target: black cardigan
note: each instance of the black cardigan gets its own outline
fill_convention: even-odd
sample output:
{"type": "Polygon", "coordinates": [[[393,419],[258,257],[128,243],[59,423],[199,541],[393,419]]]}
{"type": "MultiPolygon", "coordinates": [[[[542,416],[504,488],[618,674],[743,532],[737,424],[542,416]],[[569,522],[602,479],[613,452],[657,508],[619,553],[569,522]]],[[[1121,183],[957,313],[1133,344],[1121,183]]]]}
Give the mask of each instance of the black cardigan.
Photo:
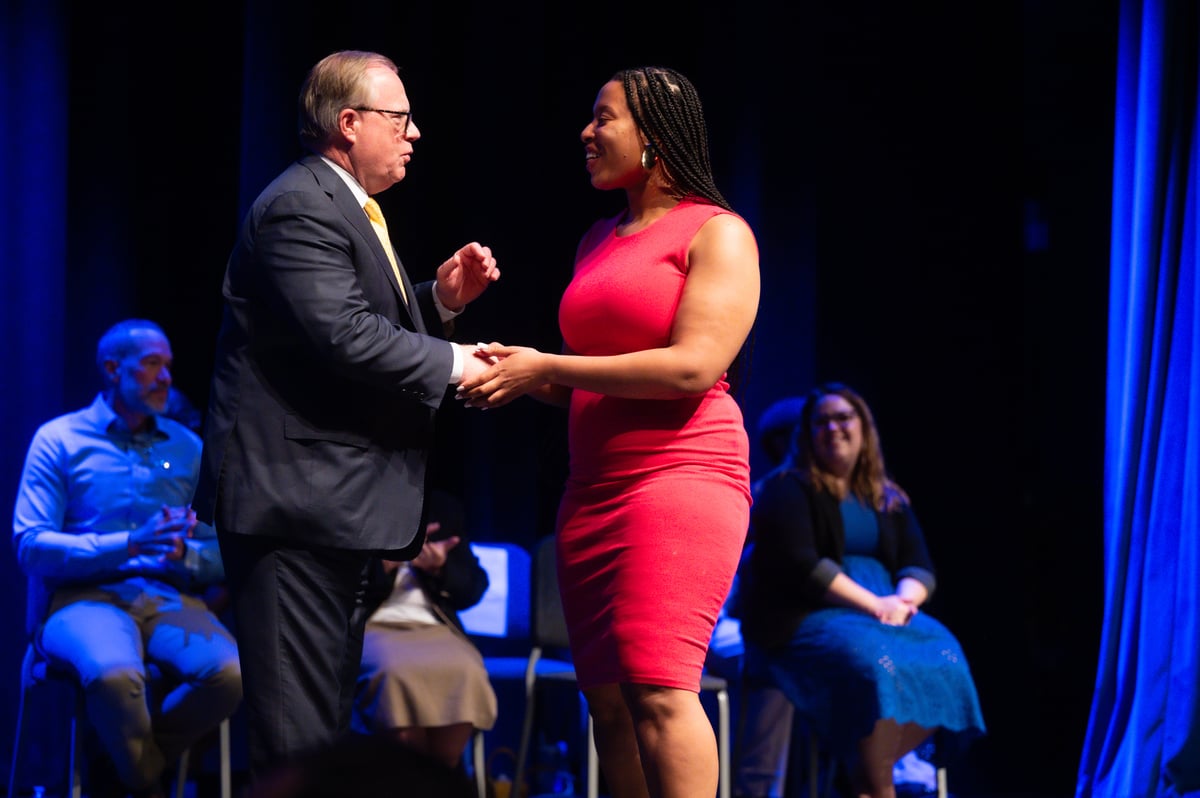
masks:
{"type": "MultiPolygon", "coordinates": [[[[416,568],[412,569],[419,584],[431,602],[441,612],[436,612],[462,633],[463,629],[457,613],[478,603],[490,584],[487,573],[472,550],[467,539],[463,536],[459,543],[447,553],[447,559],[439,574],[433,575],[416,568]]],[[[380,560],[376,559],[369,569],[365,603],[368,614],[372,613],[390,594],[394,584],[395,572],[388,573],[384,569],[380,560]]],[[[449,534],[444,532],[431,538],[435,540],[445,537],[449,534]]]]}
{"type": "MultiPolygon", "coordinates": [[[[744,639],[767,649],[787,642],[808,613],[829,605],[823,596],[836,575],[842,572],[845,544],[845,531],[837,499],[827,492],[815,490],[798,471],[782,471],[765,478],[753,505],[749,546],[739,572],[739,612],[744,639]]],[[[908,503],[888,512],[876,512],[879,528],[879,558],[896,582],[903,576],[918,579],[932,595],[936,584],[933,566],[921,529],[908,503]]]]}

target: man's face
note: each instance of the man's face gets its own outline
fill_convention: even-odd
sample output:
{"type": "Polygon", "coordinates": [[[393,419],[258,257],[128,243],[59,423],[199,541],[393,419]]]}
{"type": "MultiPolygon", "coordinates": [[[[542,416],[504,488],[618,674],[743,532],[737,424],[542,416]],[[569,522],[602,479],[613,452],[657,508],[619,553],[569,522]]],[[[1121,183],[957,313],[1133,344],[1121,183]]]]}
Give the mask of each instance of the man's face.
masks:
{"type": "Polygon", "coordinates": [[[113,388],[113,405],[115,409],[147,415],[156,415],[165,412],[172,379],[170,369],[173,357],[170,345],[166,338],[156,331],[148,329],[135,329],[130,334],[130,346],[120,360],[105,360],[105,367],[113,388]]]}
{"type": "MultiPolygon", "coordinates": [[[[357,111],[354,145],[350,153],[354,173],[368,193],[373,195],[388,188],[403,179],[414,149],[413,144],[421,135],[411,116],[399,116],[376,111],[357,111]]],[[[387,68],[368,69],[367,78],[371,108],[411,114],[411,106],[403,84],[399,77],[387,68]]]]}

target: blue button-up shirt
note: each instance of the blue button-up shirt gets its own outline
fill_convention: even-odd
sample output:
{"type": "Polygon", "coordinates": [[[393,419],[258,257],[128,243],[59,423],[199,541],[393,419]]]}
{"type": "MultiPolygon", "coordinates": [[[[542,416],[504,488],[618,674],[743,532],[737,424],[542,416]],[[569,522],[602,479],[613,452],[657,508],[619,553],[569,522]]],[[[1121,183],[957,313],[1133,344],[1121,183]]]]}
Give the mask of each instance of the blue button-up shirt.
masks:
{"type": "Polygon", "coordinates": [[[176,589],[190,591],[224,577],[214,529],[197,523],[183,558],[171,561],[159,555],[129,556],[128,536],[164,506],[189,506],[197,483],[202,445],[199,437],[182,425],[164,417],[153,418],[149,431],[134,434],[99,394],[90,407],[55,418],[38,428],[29,448],[14,508],[14,545],[18,562],[30,579],[30,620],[40,623],[50,592],[63,585],[110,585],[124,593],[131,588],[142,590],[176,589]]]}

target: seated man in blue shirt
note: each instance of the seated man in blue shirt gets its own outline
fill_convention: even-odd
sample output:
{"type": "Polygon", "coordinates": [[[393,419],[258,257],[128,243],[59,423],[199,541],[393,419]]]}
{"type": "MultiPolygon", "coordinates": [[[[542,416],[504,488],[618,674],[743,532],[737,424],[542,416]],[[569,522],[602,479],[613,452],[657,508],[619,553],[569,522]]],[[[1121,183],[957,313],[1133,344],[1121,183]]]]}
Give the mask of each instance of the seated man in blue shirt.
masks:
{"type": "Polygon", "coordinates": [[[34,644],[47,659],[76,673],[85,692],[88,715],[126,792],[135,796],[160,795],[164,767],[234,711],[241,698],[241,676],[235,640],[197,594],[224,577],[214,529],[198,522],[189,506],[197,479],[202,444],[196,433],[163,416],[171,383],[172,352],[164,331],[152,321],[133,319],[116,323],[99,341],[96,359],[106,387],[89,407],[57,417],[38,428],[29,448],[15,504],[13,540],[18,562],[30,579],[29,612],[34,644]],[[149,697],[146,663],[157,665],[167,691],[149,697]]]}

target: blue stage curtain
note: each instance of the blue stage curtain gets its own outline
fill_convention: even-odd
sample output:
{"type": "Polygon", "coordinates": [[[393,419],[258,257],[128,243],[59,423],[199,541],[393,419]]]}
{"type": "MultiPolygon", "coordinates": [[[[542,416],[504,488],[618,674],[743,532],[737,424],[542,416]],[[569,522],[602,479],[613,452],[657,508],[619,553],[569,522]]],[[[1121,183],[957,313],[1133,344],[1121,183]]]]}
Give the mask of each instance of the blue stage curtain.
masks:
{"type": "MultiPolygon", "coordinates": [[[[0,151],[6,153],[0,172],[0,338],[5,345],[6,371],[0,401],[0,518],[11,519],[13,501],[26,449],[37,425],[45,420],[48,407],[58,407],[64,399],[63,355],[65,330],[67,163],[66,35],[56,0],[19,0],[0,11],[0,106],[5,109],[5,124],[0,125],[0,151]]],[[[0,729],[1,768],[7,777],[12,727],[19,688],[19,669],[25,645],[25,580],[11,554],[0,559],[0,600],[5,608],[0,631],[0,706],[14,710],[3,714],[0,729]]]]}
{"type": "MultiPolygon", "coordinates": [[[[0,41],[0,101],[5,109],[6,124],[0,126],[0,146],[8,154],[0,174],[0,275],[0,330],[10,361],[6,391],[0,391],[0,438],[4,451],[25,451],[36,424],[45,420],[46,408],[58,406],[63,394],[62,354],[65,319],[67,171],[67,121],[65,36],[55,3],[30,0],[9,8],[0,41]]],[[[0,474],[0,491],[13,492],[23,458],[16,458],[16,469],[0,474]]]]}
{"type": "MultiPolygon", "coordinates": [[[[0,149],[9,154],[0,170],[0,338],[4,341],[8,366],[0,401],[0,451],[7,453],[0,461],[0,517],[11,519],[12,502],[27,446],[37,425],[46,420],[46,408],[60,405],[64,391],[63,348],[65,321],[67,166],[66,70],[65,43],[57,3],[28,0],[8,9],[0,33],[0,103],[6,110],[6,124],[0,126],[0,149]]],[[[2,584],[7,592],[4,606],[17,609],[23,604],[24,582],[11,558],[4,560],[2,584]]],[[[15,610],[10,615],[24,637],[23,613],[15,610]]],[[[21,652],[15,654],[15,665],[19,667],[21,652]]]]}
{"type": "Polygon", "coordinates": [[[1200,334],[1196,323],[1200,299],[1196,278],[1198,256],[1197,195],[1200,185],[1197,139],[1197,10],[1193,0],[1122,0],[1119,40],[1113,188],[1105,466],[1105,616],[1095,693],[1077,781],[1077,798],[1174,796],[1200,790],[1200,725],[1197,721],[1200,657],[1197,611],[1200,606],[1200,548],[1197,543],[1200,470],[1200,334]]]}

